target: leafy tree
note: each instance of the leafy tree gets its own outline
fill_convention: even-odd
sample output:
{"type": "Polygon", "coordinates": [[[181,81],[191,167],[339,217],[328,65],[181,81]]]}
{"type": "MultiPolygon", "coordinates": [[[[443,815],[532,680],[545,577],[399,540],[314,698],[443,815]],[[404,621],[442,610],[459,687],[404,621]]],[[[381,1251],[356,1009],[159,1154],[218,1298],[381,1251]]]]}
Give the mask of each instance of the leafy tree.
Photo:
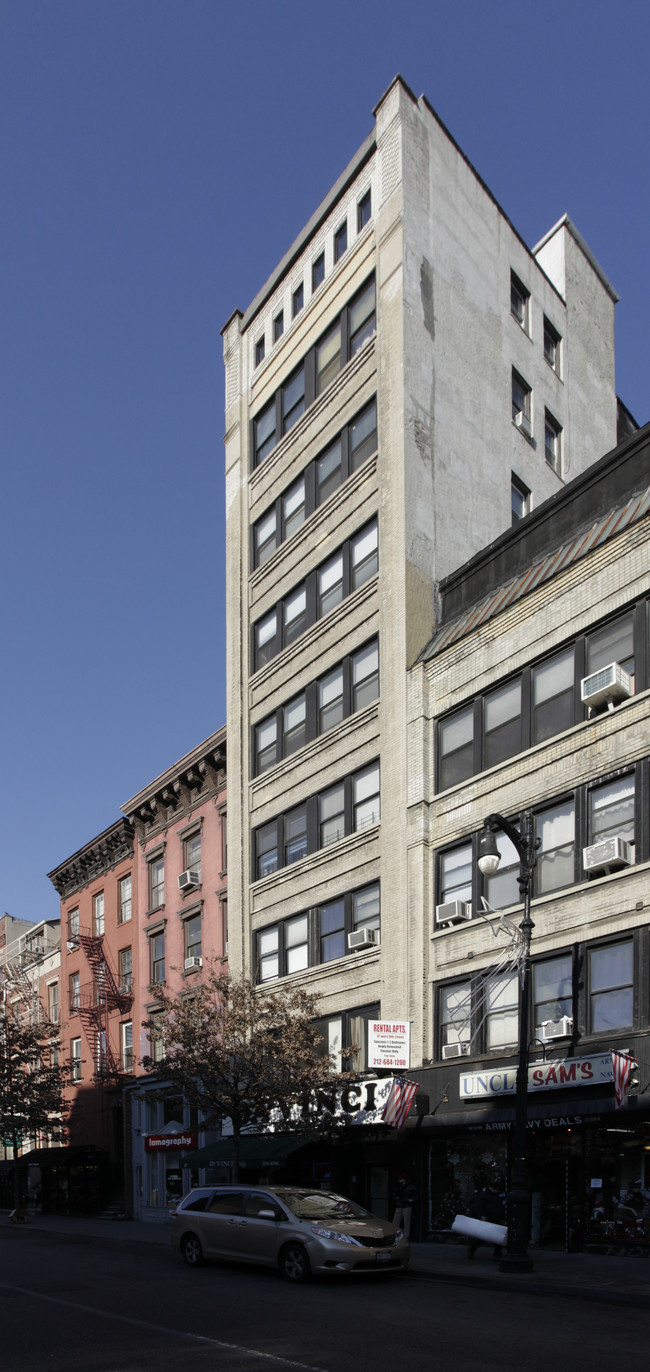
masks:
{"type": "Polygon", "coordinates": [[[318,1130],[325,1121],[316,1122],[313,1106],[316,1091],[328,1091],[350,1080],[350,1073],[335,1071],[330,1057],[323,1050],[323,1040],[314,1022],[315,999],[297,987],[260,991],[247,980],[239,981],[211,969],[205,983],[190,995],[169,996],[163,987],[156,990],[157,1007],[145,1024],[152,1043],[158,1043],[162,1056],[142,1059],[146,1070],[166,1079],[173,1087],[180,1088],[189,1104],[200,1110],[206,1124],[214,1126],[230,1118],[233,1131],[233,1179],[239,1180],[241,1134],[249,1125],[261,1130],[279,1124],[283,1131],[318,1130]]]}
{"type": "MultiPolygon", "coordinates": [[[[55,1049],[58,1033],[56,1027],[46,1021],[30,1022],[21,1006],[14,1007],[8,1000],[0,1005],[0,1134],[4,1142],[12,1147],[14,1159],[18,1159],[23,1143],[39,1133],[46,1133],[53,1141],[63,1139],[66,1129],[67,1105],[64,1092],[70,1077],[70,1067],[58,1065],[55,1049]]],[[[14,1197],[16,1208],[20,1205],[19,1169],[16,1161],[14,1167],[14,1197]]]]}

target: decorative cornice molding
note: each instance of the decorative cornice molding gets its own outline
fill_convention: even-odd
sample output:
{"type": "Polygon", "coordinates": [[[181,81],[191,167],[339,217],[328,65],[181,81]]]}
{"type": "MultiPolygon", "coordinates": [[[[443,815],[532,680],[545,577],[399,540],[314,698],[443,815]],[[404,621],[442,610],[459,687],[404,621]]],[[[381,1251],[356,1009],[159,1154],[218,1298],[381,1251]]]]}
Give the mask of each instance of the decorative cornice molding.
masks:
{"type": "Polygon", "coordinates": [[[64,899],[78,891],[98,877],[106,874],[119,863],[133,856],[134,848],[134,826],[128,818],[121,818],[117,822],[48,874],[59,896],[64,899]]]}

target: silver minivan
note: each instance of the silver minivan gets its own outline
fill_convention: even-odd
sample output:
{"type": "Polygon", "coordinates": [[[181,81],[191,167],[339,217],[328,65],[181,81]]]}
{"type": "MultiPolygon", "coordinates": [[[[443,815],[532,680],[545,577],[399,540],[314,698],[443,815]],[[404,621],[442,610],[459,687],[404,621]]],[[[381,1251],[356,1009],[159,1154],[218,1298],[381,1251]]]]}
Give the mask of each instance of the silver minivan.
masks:
{"type": "Polygon", "coordinates": [[[408,1268],[410,1247],[401,1229],[373,1215],[354,1202],[332,1192],[283,1185],[273,1188],[243,1184],[226,1184],[192,1189],[172,1212],[172,1244],[178,1244],[187,1264],[194,1267],[211,1258],[277,1266],[287,1281],[304,1282],[313,1274],[391,1271],[408,1268]]]}

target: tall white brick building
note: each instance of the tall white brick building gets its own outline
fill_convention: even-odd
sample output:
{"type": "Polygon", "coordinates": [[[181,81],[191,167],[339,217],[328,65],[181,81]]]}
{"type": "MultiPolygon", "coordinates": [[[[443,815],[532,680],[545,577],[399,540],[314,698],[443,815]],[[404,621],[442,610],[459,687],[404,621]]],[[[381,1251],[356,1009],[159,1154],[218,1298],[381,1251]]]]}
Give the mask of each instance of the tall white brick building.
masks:
{"type": "MultiPolygon", "coordinates": [[[[366,1022],[374,1018],[411,1023],[411,1070],[431,1056],[428,952],[431,916],[422,895],[430,879],[409,860],[408,800],[427,770],[411,741],[408,673],[432,635],[439,581],[574,479],[617,442],[617,408],[614,375],[614,291],[571,221],[565,215],[531,251],[428,103],[397,79],[378,103],[372,132],[245,312],[235,311],[223,329],[226,377],[227,649],[229,760],[229,954],[231,970],[273,983],[286,977],[318,994],[325,1038],[333,1052],[353,1043],[357,1070],[367,1069],[366,1022]]],[[[363,1194],[378,1206],[388,1181],[379,1163],[363,1194]]]]}

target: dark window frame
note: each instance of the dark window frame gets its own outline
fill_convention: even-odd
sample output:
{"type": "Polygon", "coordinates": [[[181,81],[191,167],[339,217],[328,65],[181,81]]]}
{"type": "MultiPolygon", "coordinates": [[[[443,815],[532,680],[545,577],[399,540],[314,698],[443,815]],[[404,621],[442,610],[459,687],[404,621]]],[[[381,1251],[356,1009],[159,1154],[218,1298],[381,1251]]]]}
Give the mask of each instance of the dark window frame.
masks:
{"type": "Polygon", "coordinates": [[[545,406],[544,419],[545,424],[544,431],[544,449],[546,462],[557,475],[561,477],[562,467],[562,442],[563,430],[562,426],[549,409],[545,406]],[[553,437],[553,444],[549,449],[548,437],[550,432],[553,437]],[[549,458],[549,450],[553,453],[549,458]]]}
{"type": "Polygon", "coordinates": [[[314,1022],[317,1028],[322,1030],[322,1036],[325,1040],[323,1054],[327,1054],[326,1030],[329,1023],[339,1020],[342,1022],[342,1066],[344,1070],[356,1071],[365,1069],[353,1060],[355,1055],[345,1051],[353,1046],[353,1022],[361,1018],[364,1022],[364,1043],[362,1047],[362,1053],[367,1063],[368,1055],[368,1024],[372,1021],[381,1019],[380,1002],[372,1002],[367,1004],[317,1018],[314,1022]]]}
{"type": "Polygon", "coordinates": [[[515,272],[511,270],[510,279],[510,307],[512,316],[526,335],[530,337],[530,323],[531,293],[515,272]],[[521,300],[521,317],[515,305],[515,295],[521,300]]]}
{"type": "Polygon", "coordinates": [[[312,294],[316,293],[325,280],[325,254],[323,249],[313,261],[311,272],[312,294]]]}
{"type": "Polygon", "coordinates": [[[320,845],[320,799],[339,786],[343,788],[343,833],[338,842],[342,842],[356,832],[363,833],[376,827],[381,821],[381,771],[379,758],[374,758],[353,772],[337,779],[312,796],[253,829],[251,847],[251,882],[261,881],[293,864],[286,861],[287,843],[287,821],[304,808],[306,844],[304,852],[298,860],[302,861],[317,852],[327,850],[320,845]],[[354,783],[373,767],[377,767],[378,777],[379,816],[374,823],[355,829],[354,783]],[[274,855],[275,865],[266,872],[261,872],[261,862],[270,854],[274,855]],[[268,845],[261,849],[260,840],[265,841],[268,845]]]}
{"type": "Polygon", "coordinates": [[[255,341],[254,348],[254,367],[256,368],[263,362],[265,355],[265,334],[264,333],[255,341]]]}
{"type": "MultiPolygon", "coordinates": [[[[288,956],[287,927],[296,919],[307,917],[308,968],[325,965],[329,962],[356,956],[356,950],[348,948],[348,935],[356,929],[369,925],[369,921],[355,921],[355,902],[357,898],[376,889],[378,897],[378,930],[381,938],[381,893],[380,880],[376,879],[311,907],[301,910],[256,930],[252,937],[255,984],[264,985],[294,974],[288,970],[288,956]],[[328,936],[322,929],[322,912],[335,903],[343,903],[343,931],[344,949],[342,954],[329,958],[322,958],[322,940],[328,936]],[[262,964],[260,946],[262,937],[277,930],[278,958],[278,973],[270,977],[262,977],[262,964]]],[[[377,951],[381,947],[377,941],[377,951]]]]}
{"type": "Polygon", "coordinates": [[[304,283],[300,282],[292,291],[291,302],[292,300],[292,319],[295,319],[304,307],[304,283]]]}
{"type": "MultiPolygon", "coordinates": [[[[357,305],[371,285],[375,286],[374,308],[367,317],[373,321],[370,329],[365,321],[362,327],[367,329],[367,336],[376,330],[377,307],[375,273],[372,272],[298,364],[259,411],[250,420],[251,473],[262,464],[300,416],[307,411],[317,397],[316,354],[325,338],[339,325],[340,329],[340,365],[336,371],[332,371],[331,381],[338,376],[356,352],[355,336],[351,336],[351,318],[357,305]],[[284,402],[287,390],[302,372],[304,376],[304,398],[300,414],[292,417],[291,425],[287,423],[288,413],[284,402]],[[274,417],[274,425],[262,442],[258,440],[258,425],[268,415],[274,417]]],[[[295,409],[294,405],[291,409],[292,416],[295,409]]]]}
{"type": "Polygon", "coordinates": [[[562,337],[558,331],[545,314],[543,320],[543,348],[545,360],[555,375],[561,378],[561,353],[562,337]],[[552,348],[547,346],[547,337],[552,345],[552,348]],[[550,354],[552,350],[552,361],[550,354]]]}
{"type": "Polygon", "coordinates": [[[273,342],[277,343],[284,333],[284,310],[280,309],[273,319],[273,342]]]}
{"type": "Polygon", "coordinates": [[[348,242],[348,226],[346,218],[334,233],[333,238],[333,258],[334,264],[339,262],[347,250],[348,242]]]}
{"type": "Polygon", "coordinates": [[[511,522],[513,527],[527,517],[531,511],[531,491],[523,481],[513,472],[511,472],[511,522]],[[515,495],[519,497],[521,501],[522,509],[521,513],[517,513],[515,506],[515,495]]]}
{"type": "Polygon", "coordinates": [[[372,190],[369,186],[357,203],[357,233],[360,234],[372,218],[372,190]]]}

